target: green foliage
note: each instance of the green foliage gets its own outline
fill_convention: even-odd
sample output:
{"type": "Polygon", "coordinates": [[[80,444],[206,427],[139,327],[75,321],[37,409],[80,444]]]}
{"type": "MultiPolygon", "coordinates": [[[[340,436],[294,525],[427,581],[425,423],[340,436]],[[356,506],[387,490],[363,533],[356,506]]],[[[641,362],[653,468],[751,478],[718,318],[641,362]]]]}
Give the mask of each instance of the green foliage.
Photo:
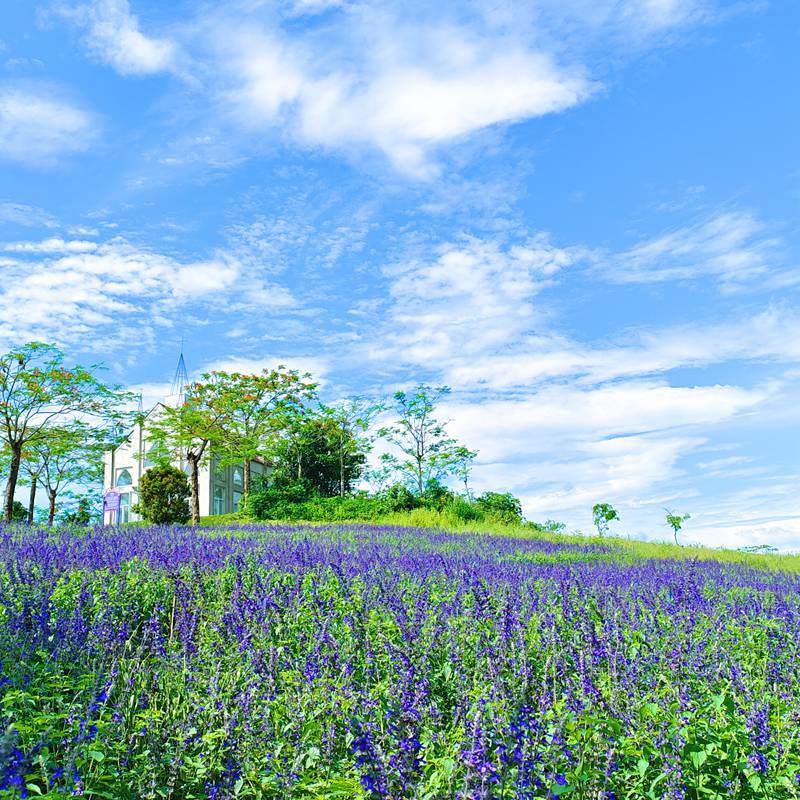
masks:
{"type": "Polygon", "coordinates": [[[28,515],[27,510],[23,504],[19,500],[14,500],[13,502],[12,521],[18,522],[22,522],[26,521],[28,515]]]}
{"type": "Polygon", "coordinates": [[[528,521],[524,524],[532,530],[544,534],[559,534],[565,532],[566,526],[563,522],[559,522],[549,519],[542,523],[532,521],[528,521]]]}
{"type": "Polygon", "coordinates": [[[458,474],[466,483],[469,472],[469,466],[477,453],[469,450],[447,434],[446,423],[438,420],[434,416],[437,403],[450,392],[449,386],[431,387],[420,383],[411,394],[401,391],[394,393],[392,409],[397,418],[393,424],[382,428],[378,433],[401,452],[401,457],[388,452],[382,456],[382,462],[404,478],[421,496],[425,492],[427,483],[432,480],[437,481],[451,474],[458,474]]]}
{"type": "Polygon", "coordinates": [[[31,342],[0,356],[0,440],[8,457],[4,518],[11,520],[14,494],[25,450],[45,444],[53,427],[66,428],[76,424],[76,414],[84,421],[88,416],[110,424],[124,420],[127,416],[121,409],[131,396],[101,382],[93,373],[99,367],[65,366],[65,355],[54,345],[38,342],[31,342]]]}
{"type": "Polygon", "coordinates": [[[155,524],[163,524],[186,523],[191,517],[188,499],[190,495],[190,489],[187,477],[183,471],[167,464],[152,467],[143,473],[139,486],[139,501],[133,510],[142,516],[145,521],[155,524]]]}
{"type": "Polygon", "coordinates": [[[285,435],[275,441],[270,455],[274,466],[271,478],[273,484],[280,487],[302,482],[307,488],[307,495],[317,495],[325,497],[336,495],[343,496],[351,492],[364,467],[366,456],[365,446],[353,432],[343,426],[342,420],[325,413],[308,413],[293,422],[291,429],[284,431],[285,435]]]}
{"type": "Polygon", "coordinates": [[[609,524],[613,521],[621,519],[618,513],[609,503],[597,503],[592,507],[593,523],[598,530],[598,535],[602,536],[608,532],[609,528],[609,524]]]}
{"type": "Polygon", "coordinates": [[[489,518],[507,524],[520,523],[522,519],[521,501],[510,493],[487,492],[476,499],[476,504],[489,518]]]}
{"type": "Polygon", "coordinates": [[[679,515],[668,509],[665,509],[666,513],[665,517],[665,521],[668,526],[672,528],[676,546],[678,543],[678,533],[681,531],[683,523],[691,518],[690,514],[679,515]]]}
{"type": "Polygon", "coordinates": [[[203,402],[214,418],[216,431],[213,437],[220,464],[224,466],[242,464],[244,468],[244,493],[250,492],[250,464],[252,460],[271,454],[279,438],[300,419],[304,419],[307,413],[306,403],[315,397],[316,387],[308,375],[280,366],[275,369],[265,369],[258,375],[217,371],[203,374],[202,381],[194,386],[193,395],[203,397],[203,402]]]}
{"type": "Polygon", "coordinates": [[[262,481],[252,494],[250,500],[250,509],[256,519],[307,521],[333,521],[354,520],[377,521],[391,515],[423,510],[442,515],[442,521],[460,522],[479,521],[504,524],[520,523],[521,517],[520,501],[511,494],[487,493],[474,500],[454,493],[438,481],[432,480],[427,483],[424,493],[420,496],[403,483],[397,483],[374,495],[361,492],[346,496],[323,497],[309,492],[309,484],[303,480],[277,485],[262,481]]]}

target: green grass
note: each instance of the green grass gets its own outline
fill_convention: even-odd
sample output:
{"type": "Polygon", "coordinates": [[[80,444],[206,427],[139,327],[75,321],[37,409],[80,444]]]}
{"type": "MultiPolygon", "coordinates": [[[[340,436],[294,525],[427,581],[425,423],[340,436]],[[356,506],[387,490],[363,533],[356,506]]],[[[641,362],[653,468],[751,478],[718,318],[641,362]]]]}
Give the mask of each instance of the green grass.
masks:
{"type": "MultiPolygon", "coordinates": [[[[792,573],[800,573],[800,554],[758,553],[749,553],[722,547],[713,548],[695,544],[677,545],[667,541],[651,541],[610,536],[601,537],[594,535],[541,533],[523,525],[515,525],[492,522],[464,521],[451,514],[428,509],[416,509],[411,511],[388,514],[368,523],[374,524],[441,529],[456,532],[476,532],[535,539],[540,539],[562,543],[601,544],[617,548],[620,556],[635,559],[660,558],[674,558],[690,560],[712,560],[730,563],[748,564],[762,569],[779,570],[792,573]]],[[[256,520],[241,513],[204,517],[201,522],[202,526],[215,527],[227,525],[285,523],[281,520],[256,520]]],[[[362,520],[338,521],[334,524],[368,524],[362,520]]],[[[304,523],[311,525],[324,525],[329,523],[316,521],[304,523]]],[[[296,520],[285,524],[297,524],[296,520]]]]}

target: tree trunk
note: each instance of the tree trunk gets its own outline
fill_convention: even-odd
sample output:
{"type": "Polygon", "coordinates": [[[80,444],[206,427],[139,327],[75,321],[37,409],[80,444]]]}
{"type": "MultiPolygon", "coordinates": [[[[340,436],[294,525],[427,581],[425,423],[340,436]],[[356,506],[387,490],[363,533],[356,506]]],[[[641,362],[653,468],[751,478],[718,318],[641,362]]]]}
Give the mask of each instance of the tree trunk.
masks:
{"type": "Polygon", "coordinates": [[[56,511],[56,490],[49,490],[49,513],[47,522],[48,526],[52,526],[53,524],[56,511]]]}
{"type": "Polygon", "coordinates": [[[31,476],[31,486],[29,498],[28,512],[28,516],[27,518],[28,524],[32,524],[34,518],[35,500],[38,482],[38,475],[35,474],[31,476]]]}
{"type": "Polygon", "coordinates": [[[345,493],[345,480],[344,457],[344,452],[340,449],[339,457],[340,477],[340,497],[344,497],[345,493]]]}
{"type": "Polygon", "coordinates": [[[199,525],[200,521],[199,490],[199,473],[198,458],[189,457],[189,461],[191,466],[191,501],[192,525],[199,525]]]}
{"type": "Polygon", "coordinates": [[[243,463],[243,494],[248,495],[250,490],[251,474],[251,462],[249,458],[246,458],[243,463]]]}
{"type": "Polygon", "coordinates": [[[7,522],[11,522],[13,517],[13,505],[14,497],[21,461],[21,444],[11,444],[12,453],[7,480],[5,495],[3,519],[7,522]]]}

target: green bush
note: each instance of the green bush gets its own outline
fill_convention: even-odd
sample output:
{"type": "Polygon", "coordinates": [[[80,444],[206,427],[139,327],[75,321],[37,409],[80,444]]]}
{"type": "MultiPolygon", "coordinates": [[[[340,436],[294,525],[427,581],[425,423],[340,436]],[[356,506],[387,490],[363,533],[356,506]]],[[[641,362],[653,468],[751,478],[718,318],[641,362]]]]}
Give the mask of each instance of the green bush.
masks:
{"type": "Polygon", "coordinates": [[[483,513],[484,519],[510,524],[522,522],[522,510],[520,500],[510,493],[487,492],[476,499],[476,503],[483,513]]]}
{"type": "Polygon", "coordinates": [[[134,511],[142,516],[145,521],[155,524],[167,524],[186,523],[192,517],[188,501],[190,489],[187,477],[184,472],[170,465],[160,465],[149,468],[142,476],[139,487],[139,502],[133,507],[134,511]]]}
{"type": "Polygon", "coordinates": [[[12,508],[12,520],[18,522],[26,522],[28,517],[28,512],[24,505],[19,500],[14,500],[12,508]]]}

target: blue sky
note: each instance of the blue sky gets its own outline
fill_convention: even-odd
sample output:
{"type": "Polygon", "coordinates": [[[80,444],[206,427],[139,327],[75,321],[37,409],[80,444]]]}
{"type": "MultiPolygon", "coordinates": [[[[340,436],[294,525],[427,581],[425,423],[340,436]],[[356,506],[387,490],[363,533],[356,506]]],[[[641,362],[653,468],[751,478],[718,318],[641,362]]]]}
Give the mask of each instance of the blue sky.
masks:
{"type": "Polygon", "coordinates": [[[622,514],[617,533],[664,539],[664,507],[692,514],[686,537],[709,544],[800,547],[798,435],[800,410],[800,147],[796,76],[800,73],[800,8],[796,4],[699,0],[542,0],[538,2],[390,3],[325,0],[200,2],[5,0],[0,18],[0,346],[36,338],[55,341],[77,360],[106,362],[111,377],[155,401],[169,383],[182,336],[190,370],[284,364],[313,371],[329,401],[354,393],[380,395],[422,380],[454,388],[444,412],[457,436],[480,451],[474,474],[475,489],[509,489],[521,497],[527,516],[589,530],[592,503],[610,501],[622,514]]]}

